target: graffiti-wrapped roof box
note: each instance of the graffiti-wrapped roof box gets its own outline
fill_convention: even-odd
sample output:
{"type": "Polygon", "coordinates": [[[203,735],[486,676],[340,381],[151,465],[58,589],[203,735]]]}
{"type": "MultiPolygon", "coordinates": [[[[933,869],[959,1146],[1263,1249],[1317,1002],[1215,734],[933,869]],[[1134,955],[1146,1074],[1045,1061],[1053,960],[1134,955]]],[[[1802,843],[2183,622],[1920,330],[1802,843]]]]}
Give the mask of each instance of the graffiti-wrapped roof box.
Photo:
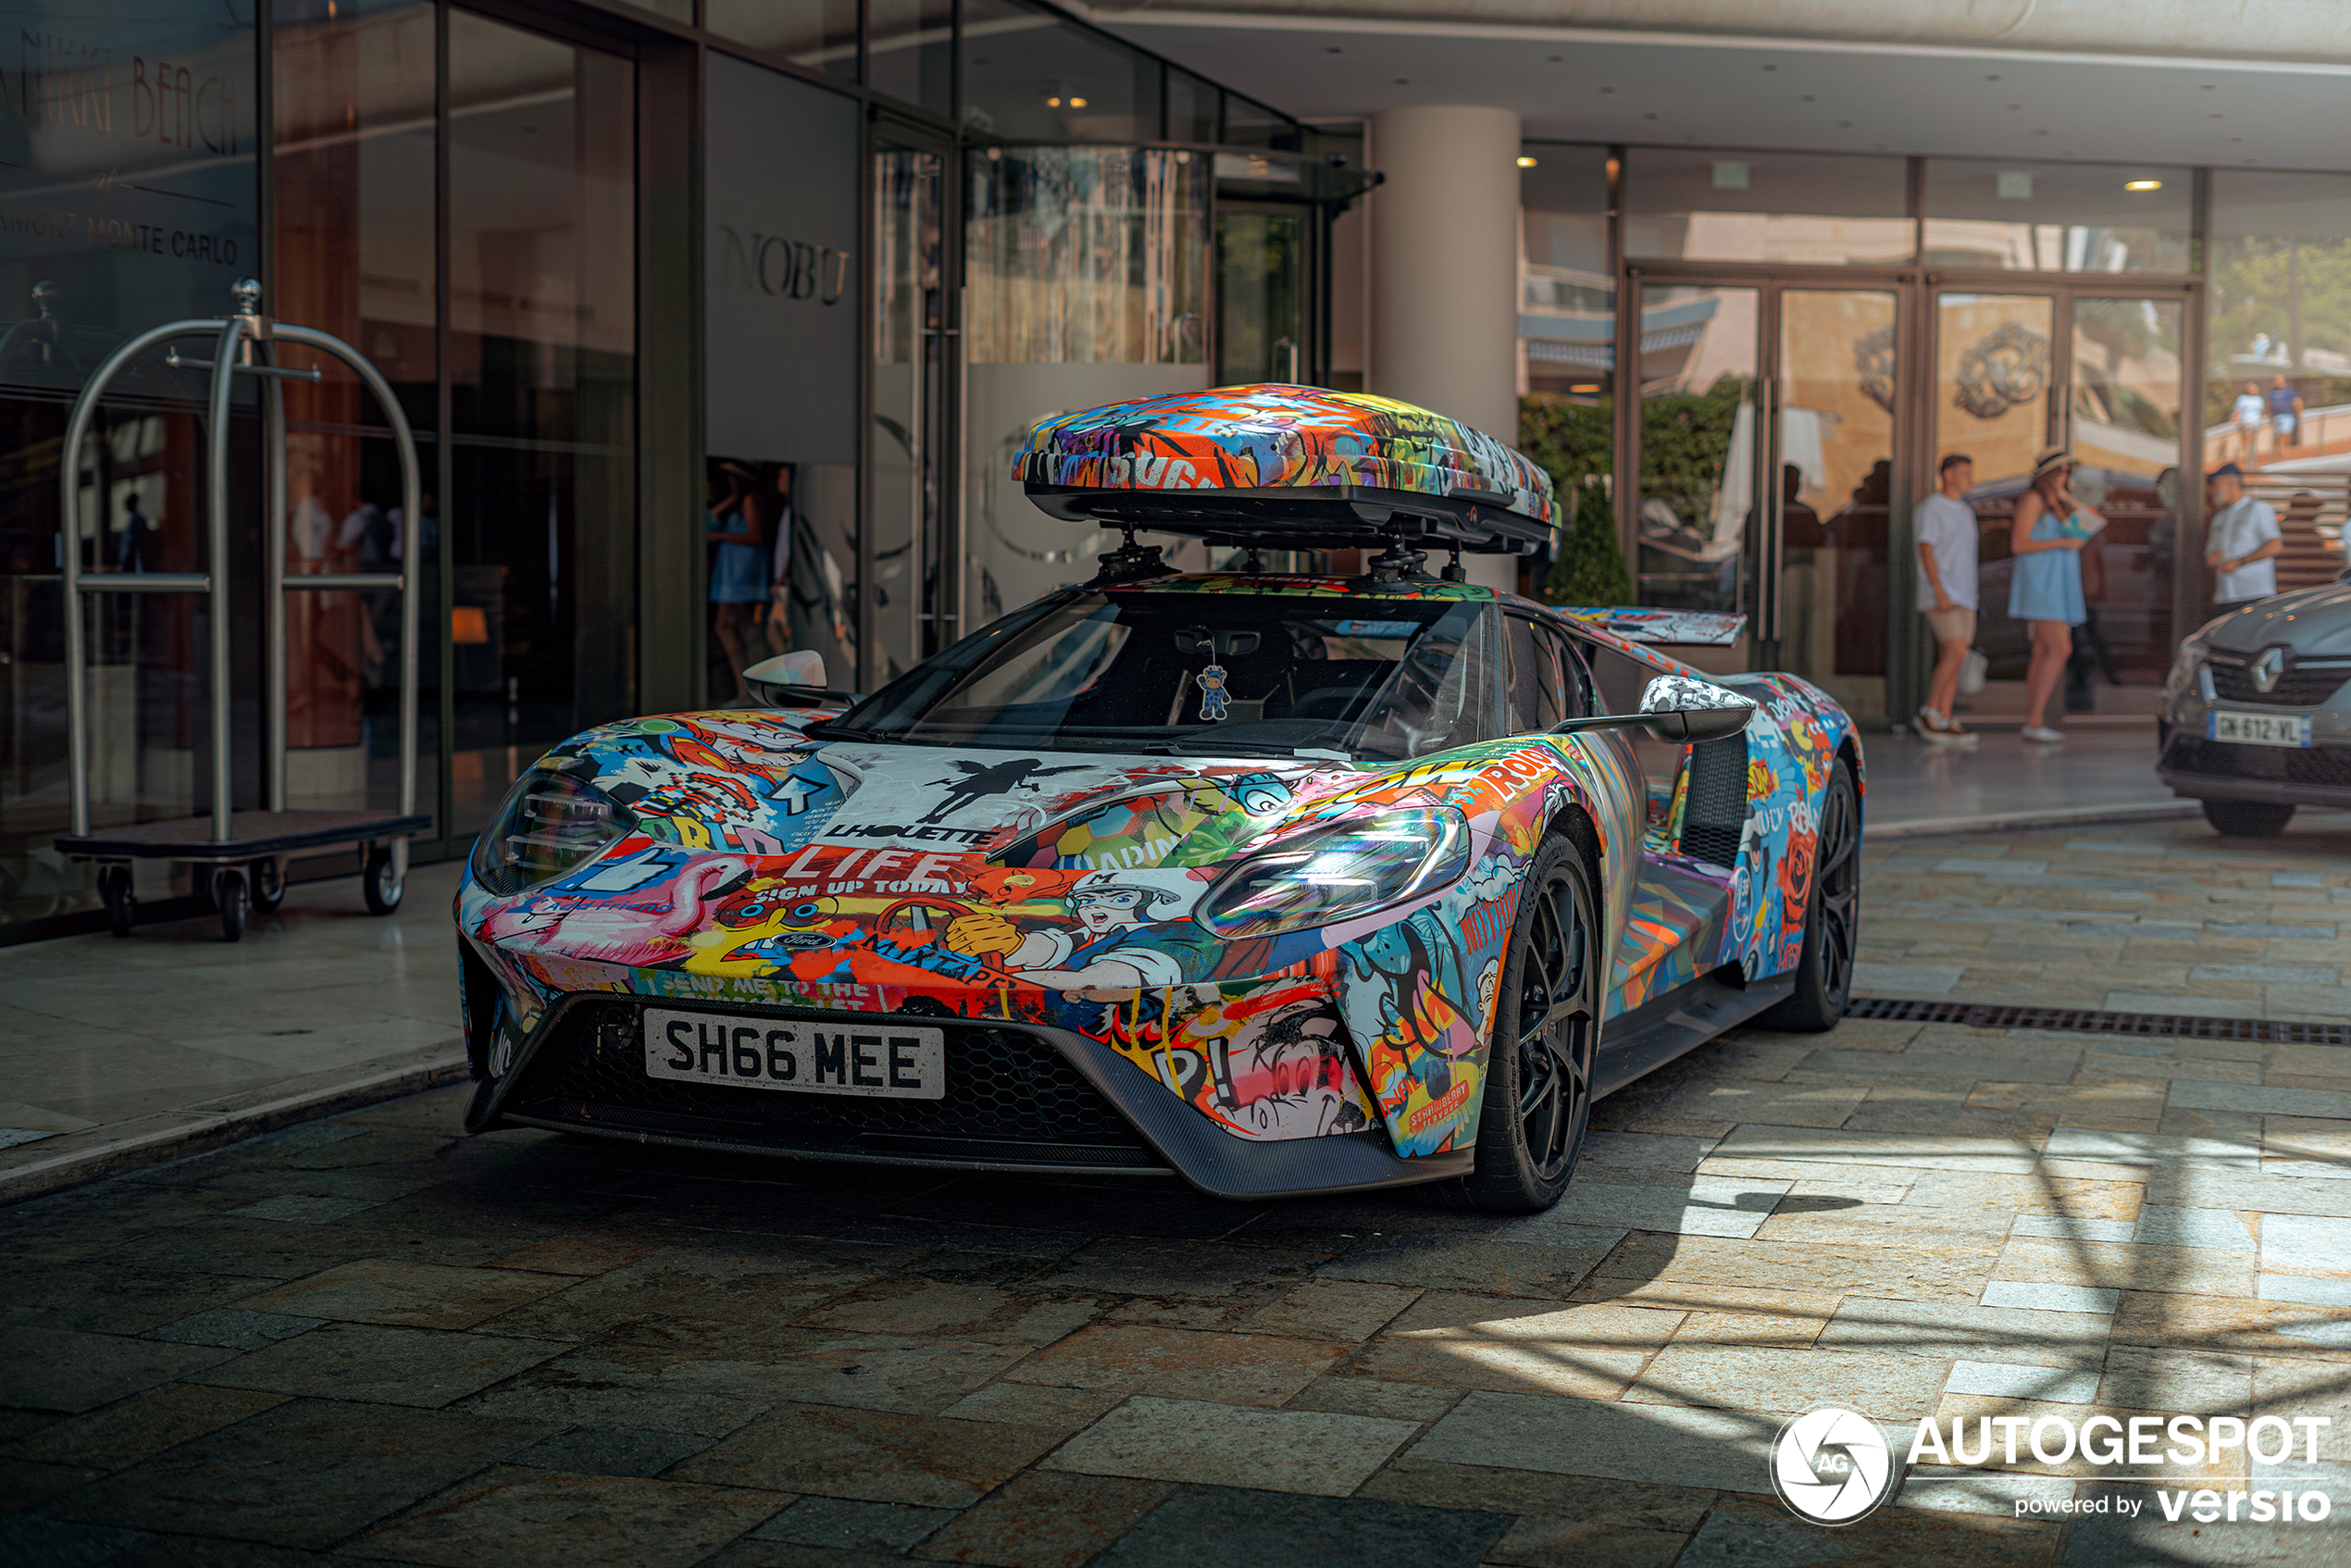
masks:
{"type": "Polygon", "coordinates": [[[1294,385],[1261,384],[1124,402],[1046,419],[1033,429],[1013,470],[1040,508],[1062,518],[1279,547],[1341,548],[1395,537],[1436,539],[1478,552],[1529,553],[1552,540],[1555,499],[1546,472],[1503,442],[1439,414],[1387,398],[1294,385]]]}

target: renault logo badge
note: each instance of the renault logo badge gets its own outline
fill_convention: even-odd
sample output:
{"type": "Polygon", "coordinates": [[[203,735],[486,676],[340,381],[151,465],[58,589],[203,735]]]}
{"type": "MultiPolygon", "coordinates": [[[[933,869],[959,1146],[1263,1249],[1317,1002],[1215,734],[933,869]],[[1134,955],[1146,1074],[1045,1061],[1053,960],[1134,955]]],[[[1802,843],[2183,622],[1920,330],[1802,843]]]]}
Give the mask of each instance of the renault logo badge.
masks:
{"type": "Polygon", "coordinates": [[[2259,692],[2266,694],[2274,691],[2283,676],[2285,657],[2284,649],[2273,646],[2264,650],[2253,662],[2251,670],[2254,685],[2259,692]]]}

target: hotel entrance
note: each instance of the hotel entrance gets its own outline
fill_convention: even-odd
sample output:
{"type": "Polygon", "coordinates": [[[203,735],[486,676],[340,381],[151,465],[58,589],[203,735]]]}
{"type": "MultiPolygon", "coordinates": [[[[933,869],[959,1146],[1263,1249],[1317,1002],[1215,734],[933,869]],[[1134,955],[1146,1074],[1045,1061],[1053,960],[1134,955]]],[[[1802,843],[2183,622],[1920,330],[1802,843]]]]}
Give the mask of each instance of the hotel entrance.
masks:
{"type": "Polygon", "coordinates": [[[2108,280],[2023,284],[2011,273],[1983,281],[1941,273],[1627,268],[1631,311],[1638,325],[1638,407],[1624,432],[1637,597],[1645,604],[1742,612],[1750,617],[1741,646],[1722,653],[1723,668],[1783,668],[1816,682],[1858,716],[1907,715],[1931,653],[1917,619],[1909,514],[1948,453],[1975,459],[1971,503],[1982,522],[1982,646],[1995,683],[1979,711],[1996,711],[2024,673],[2027,629],[2008,616],[2009,521],[2041,451],[2071,444],[2082,464],[2076,490],[2110,522],[2083,561],[2091,620],[2077,635],[2074,706],[2136,712],[2161,679],[2175,639],[2192,624],[2196,574],[2175,570],[2183,519],[2189,355],[2183,335],[2200,308],[2195,283],[2136,290],[2108,280]]]}

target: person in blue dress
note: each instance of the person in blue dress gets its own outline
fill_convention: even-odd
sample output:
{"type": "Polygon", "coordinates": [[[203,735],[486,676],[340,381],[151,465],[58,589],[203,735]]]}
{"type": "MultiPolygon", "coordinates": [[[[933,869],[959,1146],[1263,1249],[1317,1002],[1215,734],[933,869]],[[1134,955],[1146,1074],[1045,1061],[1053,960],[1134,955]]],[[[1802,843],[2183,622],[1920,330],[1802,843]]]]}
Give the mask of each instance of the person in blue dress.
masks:
{"type": "Polygon", "coordinates": [[[720,459],[710,464],[707,479],[707,541],[713,544],[709,576],[710,629],[733,677],[735,703],[751,700],[742,672],[754,659],[746,639],[757,629],[760,610],[769,599],[769,541],[766,523],[775,491],[754,465],[720,459]]]}
{"type": "Polygon", "coordinates": [[[2047,707],[2061,685],[2071,649],[2072,628],[2087,621],[2087,608],[2083,588],[2081,551],[2106,520],[2074,497],[2070,481],[2077,465],[2070,452],[2058,448],[2040,457],[2034,471],[2031,486],[2019,499],[2012,521],[2010,549],[2013,561],[2009,611],[2011,617],[2027,622],[2031,635],[2031,657],[2027,674],[2025,741],[2043,745],[2061,742],[2064,735],[2047,723],[2047,707]]]}

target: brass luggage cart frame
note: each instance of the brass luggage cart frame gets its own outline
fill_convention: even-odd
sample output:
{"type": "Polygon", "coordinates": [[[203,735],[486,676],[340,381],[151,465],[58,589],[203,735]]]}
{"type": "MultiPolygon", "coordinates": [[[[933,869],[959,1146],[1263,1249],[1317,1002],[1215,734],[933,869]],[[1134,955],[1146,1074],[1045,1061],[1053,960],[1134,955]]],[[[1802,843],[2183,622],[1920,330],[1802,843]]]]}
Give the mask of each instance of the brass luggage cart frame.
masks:
{"type": "Polygon", "coordinates": [[[414,434],[389,384],[365,355],[329,333],[273,320],[260,312],[261,287],[249,279],[234,286],[238,310],[225,317],[182,319],[151,329],[123,342],[94,372],[76,401],[65,433],[60,487],[71,832],[54,840],[61,854],[98,864],[100,890],[115,936],[128,936],[135,910],[130,865],[157,858],[210,869],[208,883],[226,940],[241,939],[248,906],[274,909],[284,893],[284,862],[294,852],[348,843],[359,847],[364,897],[371,914],[389,914],[402,900],[411,836],[429,830],[432,819],[417,812],[419,587],[423,552],[420,473],[414,434]],[[204,593],[209,603],[208,679],[212,809],[209,815],[93,830],[84,593],[204,593]],[[112,380],[138,357],[176,340],[212,337],[211,361],[180,359],[176,346],[165,357],[175,368],[209,369],[206,571],[194,573],[82,572],[81,562],[79,491],[81,446],[99,402],[112,380]],[[392,591],[400,604],[399,805],[396,814],[287,810],[287,593],[325,591],[392,591]],[[401,570],[395,573],[289,574],[286,435],[282,381],[321,380],[322,371],[289,369],[274,363],[279,342],[320,351],[352,369],[381,406],[397,443],[403,484],[401,570]],[[267,445],[264,637],[267,747],[266,810],[234,810],[231,728],[228,453],[235,376],[260,380],[267,445]]]}

